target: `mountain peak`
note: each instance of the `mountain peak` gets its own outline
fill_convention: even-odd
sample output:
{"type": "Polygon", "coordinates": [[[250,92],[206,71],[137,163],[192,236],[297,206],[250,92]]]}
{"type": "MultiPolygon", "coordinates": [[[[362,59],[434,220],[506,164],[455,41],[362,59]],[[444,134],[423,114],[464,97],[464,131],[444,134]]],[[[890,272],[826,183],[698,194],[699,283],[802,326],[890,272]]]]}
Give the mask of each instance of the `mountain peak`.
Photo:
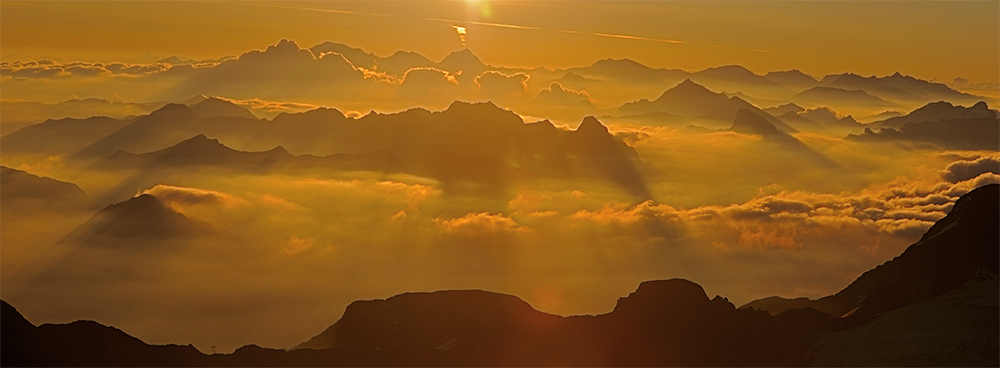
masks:
{"type": "MultiPolygon", "coordinates": [[[[464,70],[468,68],[480,69],[485,68],[485,65],[470,49],[466,48],[459,51],[452,52],[438,64],[448,69],[456,69],[464,70]]],[[[466,72],[474,73],[479,70],[471,70],[466,72]]],[[[449,70],[453,72],[458,70],[449,70]]]]}
{"type": "Polygon", "coordinates": [[[100,213],[122,216],[131,217],[142,214],[146,215],[153,214],[166,214],[174,211],[165,206],[158,198],[150,194],[139,194],[139,195],[118,203],[110,204],[100,211],[100,213]]]}
{"type": "Polygon", "coordinates": [[[218,139],[212,139],[208,138],[205,134],[198,134],[198,135],[178,143],[174,147],[182,148],[185,147],[192,147],[215,146],[224,146],[218,139]]]}
{"type": "Polygon", "coordinates": [[[612,313],[618,313],[631,311],[658,310],[661,314],[663,309],[699,309],[710,301],[704,289],[696,283],[683,279],[671,279],[669,280],[658,280],[642,282],[637,289],[626,297],[620,298],[612,313]]]}
{"type": "Polygon", "coordinates": [[[679,97],[683,96],[689,98],[707,98],[724,97],[722,94],[718,94],[695,82],[690,79],[685,79],[685,80],[664,92],[657,100],[658,101],[662,100],[671,96],[675,96],[679,97]]]}
{"type": "Polygon", "coordinates": [[[294,41],[289,39],[281,39],[277,44],[269,46],[266,51],[276,50],[277,51],[298,51],[300,48],[298,44],[294,41]]]}
{"type": "Polygon", "coordinates": [[[592,116],[586,116],[576,130],[576,132],[589,135],[609,135],[609,131],[607,127],[602,124],[596,117],[592,116]]]}
{"type": "Polygon", "coordinates": [[[62,240],[89,246],[112,248],[131,248],[148,240],[156,242],[174,239],[195,237],[209,235],[217,235],[217,231],[209,224],[189,218],[165,205],[160,199],[150,194],[140,194],[127,200],[107,206],[62,240]]]}
{"type": "Polygon", "coordinates": [[[147,117],[153,117],[173,119],[197,119],[198,115],[189,107],[187,105],[176,103],[168,103],[159,109],[152,112],[147,117]]]}
{"type": "Polygon", "coordinates": [[[643,64],[628,58],[616,59],[610,58],[599,60],[590,66],[592,67],[611,66],[617,65],[623,67],[639,69],[653,69],[643,64]]]}
{"type": "Polygon", "coordinates": [[[219,117],[237,117],[257,120],[256,116],[252,114],[249,110],[230,101],[212,96],[214,97],[208,97],[201,101],[190,106],[190,109],[202,118],[219,117]]]}
{"type": "Polygon", "coordinates": [[[779,133],[776,127],[764,118],[753,112],[747,109],[740,109],[737,113],[730,130],[738,133],[747,134],[770,135],[778,135],[779,133]]]}
{"type": "Polygon", "coordinates": [[[688,78],[683,81],[670,90],[675,90],[689,92],[706,92],[716,94],[702,85],[695,82],[688,78]]]}

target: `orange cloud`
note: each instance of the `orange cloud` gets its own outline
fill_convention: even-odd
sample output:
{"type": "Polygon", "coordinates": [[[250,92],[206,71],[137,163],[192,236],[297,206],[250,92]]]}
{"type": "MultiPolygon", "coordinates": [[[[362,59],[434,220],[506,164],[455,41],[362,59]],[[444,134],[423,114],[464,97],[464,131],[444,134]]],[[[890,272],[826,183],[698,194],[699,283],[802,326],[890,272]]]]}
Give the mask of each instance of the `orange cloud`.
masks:
{"type": "Polygon", "coordinates": [[[497,97],[519,95],[526,93],[528,87],[527,82],[530,77],[523,73],[516,73],[512,75],[508,75],[497,71],[487,71],[475,78],[474,81],[478,86],[480,94],[487,97],[497,97]]]}
{"type": "Polygon", "coordinates": [[[435,226],[442,232],[450,234],[459,234],[472,236],[493,235],[515,235],[530,232],[529,228],[520,225],[512,219],[501,214],[491,215],[487,212],[480,213],[471,213],[459,218],[448,220],[443,220],[439,218],[434,219],[435,226]]]}
{"type": "Polygon", "coordinates": [[[219,204],[228,207],[242,202],[242,200],[221,192],[194,188],[180,187],[160,184],[142,192],[141,194],[149,194],[156,197],[166,204],[173,206],[181,206],[205,204],[206,205],[214,205],[219,204]]]}

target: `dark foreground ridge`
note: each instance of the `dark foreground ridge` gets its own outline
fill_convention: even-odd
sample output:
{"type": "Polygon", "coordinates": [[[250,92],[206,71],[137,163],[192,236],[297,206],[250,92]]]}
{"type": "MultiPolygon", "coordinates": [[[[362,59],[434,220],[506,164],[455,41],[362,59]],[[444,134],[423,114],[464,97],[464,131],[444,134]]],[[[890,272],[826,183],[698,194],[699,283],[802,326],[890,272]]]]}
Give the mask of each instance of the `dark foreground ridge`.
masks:
{"type": "MultiPolygon", "coordinates": [[[[681,279],[642,282],[634,293],[620,299],[612,312],[603,315],[563,317],[540,312],[515,296],[472,290],[401,294],[384,300],[358,301],[351,304],[339,321],[318,336],[292,350],[265,349],[254,345],[244,346],[232,354],[204,355],[191,346],[151,346],[117,329],[89,321],[78,321],[71,324],[34,326],[6,302],[2,303],[2,366],[518,366],[781,366],[847,362],[828,355],[844,350],[837,346],[856,344],[857,331],[877,324],[905,335],[913,326],[899,326],[898,320],[916,317],[924,334],[942,326],[934,319],[956,311],[926,305],[954,305],[955,295],[968,295],[969,290],[985,290],[982,285],[995,285],[998,268],[1000,185],[992,184],[975,189],[958,200],[953,210],[899,257],[862,275],[843,291],[818,301],[801,301],[775,315],[751,307],[738,309],[724,297],[709,298],[700,285],[681,279]],[[937,302],[941,298],[949,298],[951,304],[937,302]],[[849,307],[845,317],[835,317],[849,307]]],[[[986,318],[974,327],[994,340],[984,341],[968,353],[948,351],[945,360],[933,356],[928,360],[901,360],[906,362],[996,366],[998,323],[986,318]]],[[[918,346],[927,339],[907,339],[919,354],[935,354],[935,346],[918,346]]],[[[890,352],[885,361],[866,361],[867,365],[887,365],[908,351],[890,352]]],[[[987,303],[985,316],[997,316],[997,302],[987,303]]]]}

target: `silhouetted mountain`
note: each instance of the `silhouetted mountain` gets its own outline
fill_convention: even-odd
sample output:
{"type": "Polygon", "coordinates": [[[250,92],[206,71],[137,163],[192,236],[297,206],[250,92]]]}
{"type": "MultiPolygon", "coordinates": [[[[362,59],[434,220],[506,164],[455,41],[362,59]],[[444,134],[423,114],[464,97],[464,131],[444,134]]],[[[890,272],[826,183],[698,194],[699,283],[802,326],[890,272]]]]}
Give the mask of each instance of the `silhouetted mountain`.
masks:
{"type": "Polygon", "coordinates": [[[761,96],[769,98],[786,98],[801,90],[792,90],[763,76],[757,75],[742,66],[736,65],[728,65],[719,67],[709,68],[692,74],[690,78],[703,85],[707,85],[716,90],[739,91],[751,93],[756,96],[761,96]]]}
{"type": "Polygon", "coordinates": [[[814,332],[829,328],[835,323],[831,317],[821,315],[773,318],[764,313],[738,311],[727,301],[720,297],[710,300],[700,286],[683,279],[643,282],[635,292],[619,300],[612,313],[596,316],[560,317],[538,312],[516,297],[479,291],[457,291],[405,294],[382,300],[352,303],[338,323],[298,348],[303,349],[328,348],[332,350],[371,351],[376,347],[390,362],[407,364],[458,365],[542,365],[599,366],[750,365],[792,363],[797,358],[786,349],[802,343],[793,339],[806,339],[805,331],[814,332]],[[809,323],[798,324],[800,331],[787,328],[792,321],[809,323]]]}
{"type": "Polygon", "coordinates": [[[361,49],[342,44],[326,41],[309,49],[315,55],[322,55],[326,53],[336,53],[341,55],[347,60],[357,67],[362,67],[373,71],[379,63],[379,58],[376,56],[361,49]]]}
{"type": "Polygon", "coordinates": [[[796,155],[811,160],[815,163],[830,168],[834,168],[838,166],[837,164],[822,154],[814,150],[800,141],[796,138],[777,128],[760,115],[749,110],[745,109],[741,109],[736,115],[732,125],[728,130],[743,134],[747,134],[760,135],[765,142],[776,144],[780,146],[783,150],[796,153],[796,155]]]}
{"type": "Polygon", "coordinates": [[[944,101],[930,103],[911,112],[905,115],[874,122],[868,125],[875,128],[894,128],[898,130],[908,123],[917,123],[959,119],[984,118],[998,118],[996,110],[991,110],[984,101],[979,101],[970,107],[956,106],[944,101]]]}
{"type": "Polygon", "coordinates": [[[408,51],[398,51],[386,58],[379,60],[377,70],[386,72],[394,76],[402,77],[405,72],[411,68],[424,67],[430,67],[436,64],[417,52],[408,51]]]}
{"type": "Polygon", "coordinates": [[[266,150],[280,145],[297,154],[307,153],[314,154],[324,154],[335,153],[330,148],[336,140],[348,128],[351,121],[338,110],[329,108],[319,108],[314,110],[296,114],[282,113],[278,115],[267,124],[245,144],[246,149],[253,150],[266,150]]]}
{"type": "Polygon", "coordinates": [[[729,100],[726,96],[713,92],[687,78],[681,83],[666,91],[654,101],[642,100],[626,104],[618,109],[617,115],[639,115],[651,112],[668,112],[690,118],[701,116],[711,109],[724,104],[729,100]]]}
{"type": "Polygon", "coordinates": [[[77,119],[84,119],[92,117],[107,117],[117,119],[123,119],[130,116],[147,114],[163,106],[165,102],[134,103],[124,102],[115,102],[94,98],[72,99],[56,103],[45,103],[6,99],[0,100],[0,121],[6,130],[8,125],[20,123],[25,124],[37,124],[44,121],[70,118],[77,119]]]}
{"type": "Polygon", "coordinates": [[[778,117],[786,114],[790,112],[797,113],[806,109],[793,103],[788,103],[779,106],[768,108],[762,109],[773,116],[778,117]]]}
{"type": "Polygon", "coordinates": [[[767,79],[795,91],[802,91],[816,86],[819,82],[815,78],[795,69],[785,71],[769,72],[763,76],[767,79]]]}
{"type": "Polygon", "coordinates": [[[746,109],[741,109],[737,114],[731,127],[730,130],[738,133],[747,134],[754,134],[766,136],[776,136],[780,134],[776,127],[768,122],[763,118],[746,109]]]}
{"type": "Polygon", "coordinates": [[[572,72],[579,75],[598,79],[609,82],[640,83],[651,84],[672,84],[689,77],[690,73],[677,69],[654,69],[635,61],[627,59],[602,59],[587,67],[569,68],[566,72],[572,72]]]}
{"type": "Polygon", "coordinates": [[[1000,254],[998,250],[1000,235],[996,225],[1000,220],[1000,185],[990,184],[976,189],[958,199],[948,215],[934,224],[922,237],[920,241],[910,246],[898,257],[861,275],[851,285],[834,295],[805,303],[800,299],[783,301],[774,297],[749,303],[745,307],[777,311],[806,305],[834,316],[847,316],[856,324],[917,301],[946,293],[961,286],[983,271],[996,274],[1000,271],[1000,254]]]}
{"type": "Polygon", "coordinates": [[[616,116],[640,116],[651,113],[667,113],[679,115],[688,118],[693,118],[713,120],[725,124],[731,123],[741,109],[746,109],[759,115],[769,123],[786,132],[795,132],[796,130],[784,123],[749,103],[737,97],[727,97],[722,94],[713,92],[702,86],[688,79],[663,93],[660,97],[653,101],[641,100],[622,105],[617,111],[616,116]]]}
{"type": "Polygon", "coordinates": [[[141,154],[134,154],[123,151],[119,151],[105,158],[101,165],[106,168],[115,169],[133,168],[140,167],[150,168],[158,166],[217,166],[222,169],[265,169],[271,166],[281,165],[292,159],[292,155],[279,146],[269,151],[263,152],[245,152],[237,151],[225,146],[216,139],[210,139],[203,135],[199,135],[162,150],[141,154]]]}
{"type": "MultiPolygon", "coordinates": [[[[191,125],[200,117],[186,105],[178,104],[168,104],[148,115],[140,118],[96,142],[79,153],[85,156],[103,156],[119,150],[125,150],[143,152],[148,151],[150,146],[158,146],[171,141],[177,142],[171,136],[178,135],[177,129],[186,125],[191,125]]],[[[158,149],[163,147],[156,147],[152,149],[158,149]]]]}
{"type": "MultiPolygon", "coordinates": [[[[612,312],[603,315],[562,317],[539,312],[517,297],[476,290],[402,294],[383,300],[357,301],[348,306],[342,318],[322,333],[291,352],[248,345],[230,354],[206,356],[188,347],[147,345],[119,331],[90,322],[34,327],[11,306],[3,302],[3,364],[234,366],[500,366],[778,366],[856,362],[876,366],[914,357],[913,348],[922,362],[994,362],[999,348],[990,341],[969,349],[963,345],[997,337],[996,313],[996,276],[1000,263],[1000,235],[995,225],[1000,221],[1000,185],[989,184],[960,197],[952,211],[898,257],[864,274],[840,293],[809,303],[811,308],[797,309],[804,301],[767,298],[737,309],[723,297],[709,298],[700,285],[681,279],[642,282],[635,292],[619,300],[612,312]],[[872,352],[871,347],[899,347],[906,343],[907,351],[872,352]],[[749,307],[785,309],[775,316],[749,307]],[[958,350],[938,348],[940,343],[956,344],[958,350]],[[812,308],[847,317],[837,319],[812,308]],[[930,316],[947,319],[944,323],[925,319],[930,316]],[[884,337],[879,342],[865,337],[874,334],[884,337]],[[860,360],[855,355],[868,351],[860,360]]],[[[148,206],[147,200],[138,200],[124,208],[148,206]]],[[[589,122],[580,128],[586,133],[598,127],[589,122]]]]}
{"type": "Polygon", "coordinates": [[[3,353],[0,357],[0,365],[8,366],[181,366],[203,361],[205,356],[192,346],[166,345],[155,346],[146,344],[120,330],[90,321],[78,321],[67,324],[46,324],[36,327],[29,322],[13,307],[5,301],[0,301],[0,313],[3,353]]]}
{"type": "Polygon", "coordinates": [[[980,97],[971,95],[954,90],[941,83],[934,83],[902,75],[897,72],[890,76],[884,77],[864,77],[849,73],[825,76],[820,82],[821,85],[848,90],[863,90],[871,94],[897,101],[911,103],[924,103],[943,100],[955,103],[974,103],[983,99],[980,97]]]}
{"type": "Polygon", "coordinates": [[[948,149],[969,150],[994,150],[1000,147],[1000,119],[992,118],[969,118],[950,120],[928,121],[920,123],[905,123],[901,129],[885,128],[880,129],[877,133],[866,127],[863,133],[847,135],[846,139],[855,141],[880,143],[880,142],[903,143],[909,142],[948,149]]]}
{"type": "MultiPolygon", "coordinates": [[[[162,108],[136,120],[92,144],[78,153],[78,157],[95,157],[106,156],[120,150],[131,152],[148,152],[163,149],[183,140],[199,134],[206,134],[228,142],[243,143],[263,128],[267,121],[250,118],[224,116],[201,118],[190,107],[180,104],[168,104],[162,108]]],[[[201,103],[209,103],[208,107],[217,112],[220,111],[218,103],[228,103],[223,101],[209,102],[214,99],[207,99],[201,103]]],[[[237,106],[232,106],[224,109],[238,108],[249,114],[249,112],[237,106]]]]}
{"type": "Polygon", "coordinates": [[[320,171],[339,170],[356,170],[387,171],[391,169],[393,158],[389,150],[381,150],[360,154],[337,154],[321,157],[309,155],[294,156],[280,146],[267,151],[255,152],[237,151],[222,144],[216,139],[210,139],[204,135],[199,135],[162,150],[141,154],[134,154],[120,150],[98,162],[97,167],[108,169],[124,169],[141,168],[146,169],[146,176],[151,170],[165,168],[186,168],[205,167],[220,171],[285,173],[314,170],[320,171]]]}
{"type": "Polygon", "coordinates": [[[29,173],[4,166],[0,166],[0,207],[5,215],[14,214],[20,215],[40,212],[92,210],[94,203],[78,185],[45,177],[40,177],[29,173]]]}
{"type": "Polygon", "coordinates": [[[107,206],[78,228],[65,237],[61,242],[80,244],[89,247],[110,247],[139,246],[145,241],[162,241],[190,239],[205,237],[223,237],[224,233],[205,222],[192,219],[166,206],[153,195],[143,194],[125,201],[107,206]]]}
{"type": "Polygon", "coordinates": [[[782,115],[779,115],[778,118],[788,124],[794,126],[800,130],[808,131],[831,132],[843,132],[859,130],[865,127],[851,116],[839,117],[836,112],[827,107],[816,107],[818,108],[805,109],[798,111],[789,111],[782,115]]]}
{"type": "Polygon", "coordinates": [[[30,154],[30,155],[67,157],[108,136],[131,123],[134,119],[121,120],[104,117],[92,117],[85,119],[76,119],[68,118],[57,120],[48,120],[42,123],[25,127],[13,133],[0,137],[0,152],[6,155],[30,154]]]}
{"type": "Polygon", "coordinates": [[[551,129],[540,129],[534,124],[525,124],[518,115],[489,103],[474,104],[455,102],[445,111],[435,112],[416,108],[395,114],[371,113],[359,119],[348,119],[337,110],[320,110],[299,114],[281,114],[264,128],[251,142],[252,147],[272,147],[280,145],[298,154],[305,153],[316,155],[347,154],[354,155],[385,150],[394,156],[394,170],[434,177],[448,185],[469,182],[486,186],[489,191],[501,191],[507,185],[516,181],[541,177],[595,177],[608,180],[636,195],[646,197],[645,184],[640,180],[638,155],[632,149],[610,134],[603,126],[591,132],[563,131],[546,122],[551,129]]]}
{"type": "Polygon", "coordinates": [[[863,118],[865,122],[869,124],[875,122],[895,117],[905,115],[904,113],[897,111],[890,110],[879,113],[875,115],[869,116],[863,118]]]}
{"type": "Polygon", "coordinates": [[[996,366],[1000,358],[1000,321],[998,317],[1000,294],[997,276],[985,272],[949,293],[919,301],[901,308],[878,315],[868,323],[825,334],[808,347],[804,366],[907,366],[916,367],[939,366],[982,367],[996,366]]]}
{"type": "Polygon", "coordinates": [[[191,110],[201,118],[220,117],[236,117],[250,119],[259,119],[248,110],[233,103],[219,98],[211,97],[190,106],[191,110]]]}
{"type": "Polygon", "coordinates": [[[472,51],[466,48],[460,51],[452,52],[437,64],[439,68],[455,73],[461,71],[463,77],[469,77],[473,78],[485,72],[488,68],[479,58],[472,53],[472,51]]]}
{"type": "Polygon", "coordinates": [[[895,108],[897,105],[860,89],[850,90],[835,87],[817,86],[794,95],[791,100],[797,103],[812,106],[846,105],[874,109],[895,108]]]}

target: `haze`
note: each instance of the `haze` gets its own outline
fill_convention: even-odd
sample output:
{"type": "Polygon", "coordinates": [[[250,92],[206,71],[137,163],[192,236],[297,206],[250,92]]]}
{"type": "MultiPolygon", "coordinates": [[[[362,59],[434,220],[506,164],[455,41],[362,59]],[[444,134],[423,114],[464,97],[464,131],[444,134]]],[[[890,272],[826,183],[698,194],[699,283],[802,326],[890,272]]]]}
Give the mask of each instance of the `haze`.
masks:
{"type": "Polygon", "coordinates": [[[122,329],[150,344],[191,343],[203,351],[231,351],[245,344],[284,348],[304,342],[337,320],[350,301],[441,289],[481,289],[517,295],[542,311],[564,315],[606,313],[643,280],[687,278],[739,305],[764,296],[821,297],[842,289],[861,273],[891,259],[947,214],[957,197],[985,184],[1000,182],[1000,126],[996,109],[1000,95],[1000,5],[996,2],[427,2],[4,2],[0,3],[0,90],[0,162],[4,166],[0,274],[2,297],[35,323],[97,320],[122,329]]]}

